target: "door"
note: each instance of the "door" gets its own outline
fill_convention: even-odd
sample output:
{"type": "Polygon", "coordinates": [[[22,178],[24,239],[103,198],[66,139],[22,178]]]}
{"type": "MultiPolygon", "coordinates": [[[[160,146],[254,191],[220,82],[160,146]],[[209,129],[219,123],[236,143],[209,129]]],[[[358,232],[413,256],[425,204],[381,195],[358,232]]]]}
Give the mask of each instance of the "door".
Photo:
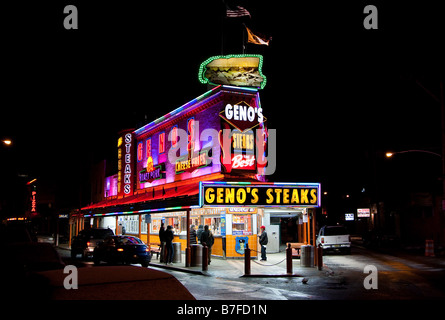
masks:
{"type": "Polygon", "coordinates": [[[280,225],[269,225],[266,230],[268,237],[268,242],[266,252],[269,253],[277,253],[279,252],[280,240],[280,225]]]}

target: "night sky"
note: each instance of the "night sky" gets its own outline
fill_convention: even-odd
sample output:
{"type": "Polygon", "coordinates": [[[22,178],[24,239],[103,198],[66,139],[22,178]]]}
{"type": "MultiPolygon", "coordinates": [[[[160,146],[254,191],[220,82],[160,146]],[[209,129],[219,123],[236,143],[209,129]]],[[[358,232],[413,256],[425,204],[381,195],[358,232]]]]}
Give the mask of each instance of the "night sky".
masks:
{"type": "MultiPolygon", "coordinates": [[[[273,37],[269,47],[247,44],[246,52],[264,55],[263,72],[269,81],[260,94],[262,105],[270,129],[277,129],[277,171],[269,179],[273,181],[321,182],[324,189],[340,194],[358,192],[371,187],[375,174],[387,186],[408,176],[410,180],[426,176],[432,179],[440,172],[440,161],[419,156],[400,158],[390,163],[383,157],[386,150],[426,149],[440,153],[440,105],[417,84],[416,80],[439,96],[439,76],[443,66],[443,48],[444,13],[436,6],[421,1],[388,5],[381,1],[373,2],[379,10],[379,30],[365,30],[363,9],[368,3],[358,1],[303,4],[291,2],[226,1],[229,5],[238,4],[250,11],[252,18],[224,19],[223,1],[152,2],[142,5],[135,1],[60,2],[44,4],[21,4],[2,9],[6,16],[1,22],[3,62],[2,67],[2,111],[0,117],[0,139],[11,138],[14,146],[1,149],[2,197],[12,194],[9,181],[17,188],[23,183],[16,174],[27,174],[29,178],[38,177],[43,197],[53,201],[58,209],[79,204],[79,189],[86,187],[91,163],[116,156],[117,133],[122,129],[139,127],[169,112],[207,91],[206,86],[199,83],[197,75],[200,63],[210,56],[242,52],[242,22],[258,33],[273,37]],[[63,7],[68,4],[76,4],[79,11],[79,30],[63,29],[63,7]]],[[[84,191],[84,203],[89,192],[84,191]]]]}

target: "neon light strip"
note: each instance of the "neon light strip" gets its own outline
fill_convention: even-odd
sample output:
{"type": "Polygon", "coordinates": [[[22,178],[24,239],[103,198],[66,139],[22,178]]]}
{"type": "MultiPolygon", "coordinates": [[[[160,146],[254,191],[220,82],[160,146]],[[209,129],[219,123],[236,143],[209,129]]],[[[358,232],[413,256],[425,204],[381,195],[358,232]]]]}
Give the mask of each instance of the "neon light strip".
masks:
{"type": "Polygon", "coordinates": [[[174,110],[167,114],[155,120],[136,130],[133,132],[137,135],[139,135],[145,131],[152,129],[158,124],[181,112],[185,110],[191,106],[203,100],[209,96],[215,91],[221,87],[221,85],[219,85],[196,98],[190,101],[174,110]]]}
{"type": "MultiPolygon", "coordinates": [[[[259,89],[263,89],[265,87],[267,80],[266,76],[262,73],[263,60],[263,56],[262,55],[254,54],[232,54],[228,55],[225,55],[213,56],[209,58],[202,63],[201,64],[198,73],[198,78],[200,82],[204,84],[208,83],[213,84],[205,77],[205,73],[207,69],[207,65],[214,60],[221,59],[239,58],[250,57],[254,57],[259,59],[258,71],[263,80],[259,89]]],[[[250,89],[252,88],[242,87],[236,87],[238,90],[239,88],[246,89],[250,89]]]]}
{"type": "Polygon", "coordinates": [[[274,185],[279,186],[283,185],[284,186],[293,186],[312,187],[320,187],[320,183],[303,183],[283,182],[240,182],[220,181],[213,181],[215,182],[209,181],[201,181],[200,184],[206,184],[227,185],[269,185],[273,186],[274,185]]]}
{"type": "Polygon", "coordinates": [[[122,215],[126,215],[143,213],[154,212],[170,211],[174,210],[191,209],[200,208],[200,206],[199,205],[196,205],[192,206],[181,206],[164,208],[152,209],[147,209],[134,211],[116,212],[107,213],[99,214],[87,214],[83,216],[85,217],[98,217],[105,216],[122,215]]]}
{"type": "MultiPolygon", "coordinates": [[[[321,205],[321,199],[320,195],[321,191],[321,183],[303,183],[281,182],[239,182],[217,181],[200,181],[199,190],[200,190],[199,195],[199,203],[202,208],[204,203],[203,198],[203,186],[206,185],[247,185],[270,186],[292,186],[296,187],[317,188],[318,192],[319,195],[317,201],[317,206],[320,207],[321,205]]],[[[260,207],[288,207],[285,205],[274,205],[270,206],[264,205],[260,207]]],[[[297,206],[288,206],[291,207],[313,207],[313,205],[299,205],[297,206]]],[[[212,205],[212,207],[224,207],[227,205],[212,205]]]]}

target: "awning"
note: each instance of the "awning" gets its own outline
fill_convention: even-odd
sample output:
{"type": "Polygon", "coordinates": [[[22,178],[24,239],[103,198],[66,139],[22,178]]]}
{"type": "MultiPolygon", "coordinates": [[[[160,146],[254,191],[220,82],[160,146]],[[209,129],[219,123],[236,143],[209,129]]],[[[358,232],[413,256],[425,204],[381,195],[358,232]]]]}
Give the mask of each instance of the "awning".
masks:
{"type": "Polygon", "coordinates": [[[107,200],[81,208],[82,213],[86,216],[105,215],[139,213],[167,210],[178,210],[195,206],[199,206],[199,183],[195,183],[179,186],[173,186],[169,188],[161,187],[156,187],[144,189],[144,192],[140,192],[137,194],[119,199],[107,200]]]}

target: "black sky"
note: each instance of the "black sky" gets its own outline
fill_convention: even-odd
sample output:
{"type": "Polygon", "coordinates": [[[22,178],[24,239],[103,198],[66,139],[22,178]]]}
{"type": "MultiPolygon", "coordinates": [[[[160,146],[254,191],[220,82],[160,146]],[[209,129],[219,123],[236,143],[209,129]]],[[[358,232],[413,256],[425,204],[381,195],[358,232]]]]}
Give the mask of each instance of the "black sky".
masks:
{"type": "Polygon", "coordinates": [[[2,151],[3,168],[14,163],[14,170],[27,172],[31,176],[37,176],[64,195],[66,206],[71,198],[65,194],[75,194],[79,179],[86,177],[91,163],[114,156],[118,131],[154,120],[205,92],[207,88],[199,83],[197,76],[200,63],[210,56],[242,52],[242,21],[254,30],[273,38],[270,47],[247,45],[247,52],[264,54],[264,74],[269,78],[265,89],[260,93],[263,108],[271,129],[277,129],[278,146],[277,171],[271,179],[276,181],[321,182],[330,187],[344,190],[357,189],[369,182],[371,158],[387,149],[440,148],[440,107],[417,83],[416,79],[437,95],[439,75],[442,70],[444,17],[438,5],[431,5],[422,1],[411,4],[374,2],[379,11],[379,30],[364,30],[363,25],[365,2],[320,3],[237,1],[251,12],[252,17],[235,20],[223,19],[224,10],[223,1],[156,2],[143,5],[135,1],[110,2],[100,1],[93,3],[72,1],[10,6],[2,23],[2,50],[4,54],[2,72],[2,110],[0,118],[0,138],[11,137],[14,141],[13,154],[2,151]],[[79,11],[79,30],[64,30],[63,25],[63,9],[66,4],[76,4],[79,11]]]}

